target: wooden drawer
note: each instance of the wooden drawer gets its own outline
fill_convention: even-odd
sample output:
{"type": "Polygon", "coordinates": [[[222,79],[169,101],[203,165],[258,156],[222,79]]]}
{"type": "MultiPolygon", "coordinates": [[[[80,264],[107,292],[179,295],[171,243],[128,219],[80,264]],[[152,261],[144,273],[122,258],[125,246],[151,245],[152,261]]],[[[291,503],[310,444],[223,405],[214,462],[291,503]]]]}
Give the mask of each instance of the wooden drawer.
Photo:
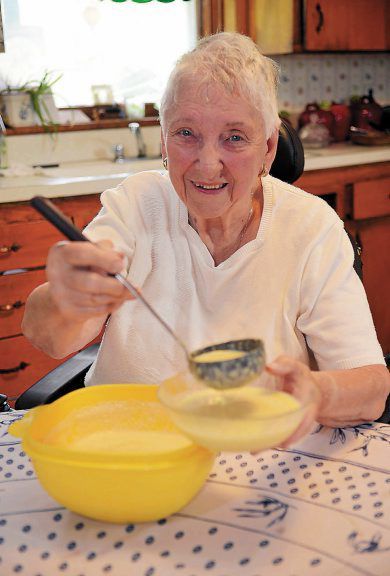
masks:
{"type": "Polygon", "coordinates": [[[353,216],[356,220],[374,217],[390,215],[390,177],[373,180],[362,181],[354,183],[353,198],[353,216]]]}
{"type": "Polygon", "coordinates": [[[88,203],[84,203],[84,205],[80,206],[78,210],[74,212],[73,217],[75,224],[78,228],[83,229],[98,213],[102,207],[100,201],[100,194],[95,196],[88,196],[88,203]]]}
{"type": "Polygon", "coordinates": [[[23,268],[31,268],[45,265],[48,251],[51,246],[56,242],[65,238],[48,222],[42,221],[9,223],[0,227],[0,271],[23,268]]]}
{"type": "Polygon", "coordinates": [[[36,270],[36,271],[0,276],[0,338],[16,335],[21,333],[20,327],[24,311],[24,307],[27,297],[34,288],[46,280],[45,270],[36,270]]]}
{"type": "MultiPolygon", "coordinates": [[[[13,203],[0,205],[0,271],[38,267],[45,265],[49,248],[57,241],[64,240],[64,236],[58,231],[27,203],[14,204],[13,203]]],[[[62,199],[53,199],[54,203],[82,229],[97,214],[101,207],[98,194],[62,199]]]]}
{"type": "Polygon", "coordinates": [[[51,358],[33,347],[24,336],[17,336],[17,337],[5,339],[0,341],[0,371],[10,371],[6,373],[0,373],[0,392],[7,394],[11,403],[25,390],[46,374],[64,361],[51,358]]]}

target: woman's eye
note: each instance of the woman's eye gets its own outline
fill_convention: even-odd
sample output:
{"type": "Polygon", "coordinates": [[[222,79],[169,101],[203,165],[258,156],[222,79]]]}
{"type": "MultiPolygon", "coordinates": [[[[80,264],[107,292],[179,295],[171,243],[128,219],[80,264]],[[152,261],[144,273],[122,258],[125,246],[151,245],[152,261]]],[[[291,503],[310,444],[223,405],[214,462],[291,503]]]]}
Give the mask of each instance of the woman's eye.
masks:
{"type": "Polygon", "coordinates": [[[233,134],[227,139],[230,141],[234,142],[238,142],[243,141],[243,137],[237,134],[233,134]]]}
{"type": "Polygon", "coordinates": [[[183,136],[187,137],[192,136],[192,132],[190,130],[186,129],[180,129],[178,133],[183,136]]]}

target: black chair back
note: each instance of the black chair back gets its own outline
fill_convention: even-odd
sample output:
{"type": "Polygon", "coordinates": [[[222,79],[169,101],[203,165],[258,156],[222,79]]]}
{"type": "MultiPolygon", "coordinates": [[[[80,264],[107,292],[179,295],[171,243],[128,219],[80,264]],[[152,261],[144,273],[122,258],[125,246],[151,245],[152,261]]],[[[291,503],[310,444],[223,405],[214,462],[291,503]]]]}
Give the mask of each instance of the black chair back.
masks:
{"type": "Polygon", "coordinates": [[[294,183],[302,174],[304,170],[304,151],[302,143],[297,133],[291,125],[287,121],[282,119],[281,125],[279,131],[279,137],[276,155],[269,174],[287,183],[294,183]]]}

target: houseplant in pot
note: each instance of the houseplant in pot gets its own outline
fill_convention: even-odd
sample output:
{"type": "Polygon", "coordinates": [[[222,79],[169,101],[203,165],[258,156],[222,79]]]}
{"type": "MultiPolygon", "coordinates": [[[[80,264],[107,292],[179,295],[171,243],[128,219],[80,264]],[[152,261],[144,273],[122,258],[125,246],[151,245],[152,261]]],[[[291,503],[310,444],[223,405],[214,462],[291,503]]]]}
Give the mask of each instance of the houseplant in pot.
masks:
{"type": "Polygon", "coordinates": [[[58,125],[58,112],[54,102],[52,87],[62,76],[57,76],[53,78],[52,72],[46,71],[40,80],[27,82],[21,86],[17,87],[7,86],[1,93],[2,106],[1,109],[4,119],[7,125],[13,128],[26,126],[41,125],[46,130],[52,130],[58,125]]]}

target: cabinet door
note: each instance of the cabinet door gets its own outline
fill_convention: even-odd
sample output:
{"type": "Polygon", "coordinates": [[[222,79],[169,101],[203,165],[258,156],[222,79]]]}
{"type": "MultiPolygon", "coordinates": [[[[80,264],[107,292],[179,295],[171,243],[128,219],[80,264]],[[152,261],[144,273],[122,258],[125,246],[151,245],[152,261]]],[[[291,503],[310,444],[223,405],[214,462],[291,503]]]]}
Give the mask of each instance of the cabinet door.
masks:
{"type": "Polygon", "coordinates": [[[283,54],[292,52],[296,49],[301,52],[301,33],[300,29],[301,13],[301,7],[300,0],[246,0],[198,0],[198,33],[199,37],[215,33],[222,30],[231,32],[237,31],[252,38],[259,46],[262,52],[266,54],[283,54]]]}
{"type": "Polygon", "coordinates": [[[373,217],[390,215],[390,177],[385,178],[379,178],[372,180],[357,182],[355,183],[353,193],[353,218],[356,220],[369,218],[373,217]]]}
{"type": "Polygon", "coordinates": [[[59,232],[48,222],[40,220],[40,221],[10,223],[2,226],[0,233],[0,271],[31,268],[45,266],[48,250],[54,243],[63,239],[63,235],[59,232]]]}
{"type": "Polygon", "coordinates": [[[352,222],[348,222],[347,228],[357,237],[358,241],[362,248],[363,276],[363,282],[372,314],[377,333],[378,339],[382,347],[384,354],[390,353],[390,309],[388,300],[390,292],[390,252],[388,248],[390,245],[390,218],[374,218],[372,219],[352,222]]]}
{"type": "Polygon", "coordinates": [[[50,358],[42,352],[33,347],[22,335],[14,338],[8,338],[0,341],[0,392],[6,394],[9,398],[12,406],[14,401],[20,394],[46,374],[64,361],[50,358]]]}
{"type": "Polygon", "coordinates": [[[73,212],[73,219],[75,224],[79,229],[83,229],[98,213],[102,207],[100,201],[100,195],[96,194],[98,195],[88,196],[88,200],[78,207],[73,212]]]}
{"type": "Polygon", "coordinates": [[[305,21],[305,50],[321,51],[386,50],[387,46],[386,37],[386,17],[390,13],[388,0],[306,0],[305,21]]]}
{"type": "Polygon", "coordinates": [[[21,323],[24,312],[25,303],[28,296],[35,287],[45,282],[46,276],[44,270],[36,270],[23,273],[6,275],[0,276],[0,339],[5,337],[17,335],[21,333],[21,323]]]}

